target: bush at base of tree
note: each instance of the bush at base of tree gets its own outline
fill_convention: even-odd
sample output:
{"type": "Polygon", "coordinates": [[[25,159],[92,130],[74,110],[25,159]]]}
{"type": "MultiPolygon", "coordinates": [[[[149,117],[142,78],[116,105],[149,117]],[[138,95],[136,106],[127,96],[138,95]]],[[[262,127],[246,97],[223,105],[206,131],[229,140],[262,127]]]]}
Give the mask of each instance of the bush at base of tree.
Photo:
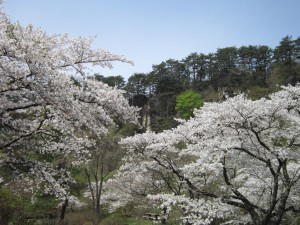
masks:
{"type": "Polygon", "coordinates": [[[25,210],[27,209],[26,202],[25,203],[23,197],[14,193],[9,189],[8,188],[0,187],[0,224],[2,225],[6,225],[10,222],[13,222],[13,224],[26,224],[25,221],[25,210]]]}

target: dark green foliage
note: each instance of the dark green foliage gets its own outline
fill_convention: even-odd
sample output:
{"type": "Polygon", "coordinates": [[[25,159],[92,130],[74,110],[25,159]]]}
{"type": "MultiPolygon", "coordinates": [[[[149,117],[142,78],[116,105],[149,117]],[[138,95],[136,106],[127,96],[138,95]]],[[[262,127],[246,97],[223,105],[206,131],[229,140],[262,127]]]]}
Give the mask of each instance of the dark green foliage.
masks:
{"type": "Polygon", "coordinates": [[[156,94],[168,93],[172,93],[175,94],[180,93],[183,89],[182,83],[177,81],[174,77],[171,77],[168,76],[160,78],[156,87],[156,94]]]}
{"type": "Polygon", "coordinates": [[[164,93],[158,94],[153,98],[150,99],[149,104],[150,109],[149,113],[150,117],[150,124],[151,130],[155,131],[156,132],[160,132],[165,129],[169,129],[176,126],[173,117],[175,116],[176,112],[175,108],[176,104],[176,97],[174,93],[172,92],[168,92],[170,93],[164,93]]]}
{"type": "Polygon", "coordinates": [[[19,198],[10,191],[8,189],[0,188],[0,224],[6,225],[12,219],[15,209],[16,211],[19,207],[19,198]]]}
{"type": "Polygon", "coordinates": [[[218,62],[219,72],[220,70],[220,75],[229,73],[236,68],[236,63],[238,56],[238,51],[236,47],[227,47],[225,48],[220,48],[218,49],[216,54],[216,58],[218,62]]]}
{"type": "Polygon", "coordinates": [[[10,222],[11,222],[16,225],[21,225],[21,224],[25,225],[29,223],[26,222],[26,218],[29,213],[30,208],[28,202],[24,197],[19,194],[14,193],[13,191],[8,188],[4,187],[0,187],[0,224],[2,225],[6,225],[10,222]]]}
{"type": "Polygon", "coordinates": [[[123,77],[119,75],[117,76],[104,76],[99,74],[95,74],[94,77],[97,81],[100,81],[107,84],[112,87],[117,87],[119,89],[123,89],[125,85],[125,81],[123,77]]]}
{"type": "Polygon", "coordinates": [[[293,40],[291,36],[285,36],[280,42],[279,46],[276,47],[274,51],[274,58],[275,62],[279,65],[282,75],[284,75],[288,77],[286,82],[294,84],[299,81],[299,69],[298,64],[299,66],[300,50],[300,37],[296,38],[298,39],[293,40]]]}
{"type": "Polygon", "coordinates": [[[136,73],[129,77],[129,78],[127,83],[125,89],[131,98],[132,97],[136,95],[144,95],[146,92],[146,74],[140,73],[136,73]]]}
{"type": "Polygon", "coordinates": [[[291,225],[300,225],[300,216],[296,217],[293,221],[291,225]]]}
{"type": "Polygon", "coordinates": [[[185,67],[185,71],[186,75],[189,79],[190,86],[195,90],[202,90],[205,82],[207,80],[207,76],[206,72],[208,68],[209,64],[209,58],[207,55],[200,53],[201,54],[196,53],[192,53],[184,59],[181,61],[184,63],[185,67]]]}
{"type": "Polygon", "coordinates": [[[286,36],[280,41],[280,45],[275,48],[274,53],[274,59],[277,60],[275,61],[284,65],[290,66],[296,57],[295,57],[297,53],[296,49],[295,48],[295,42],[293,41],[291,36],[286,36]]]}
{"type": "Polygon", "coordinates": [[[34,219],[43,219],[43,218],[47,219],[51,219],[56,218],[58,217],[60,213],[60,209],[55,209],[55,208],[59,202],[53,195],[42,194],[38,194],[35,199],[34,203],[31,206],[31,217],[34,219]]]}
{"type": "Polygon", "coordinates": [[[147,103],[148,102],[148,98],[146,96],[142,94],[137,94],[139,95],[134,95],[130,100],[130,105],[135,106],[139,108],[140,108],[144,107],[147,103]]]}
{"type": "Polygon", "coordinates": [[[75,180],[76,182],[71,184],[70,187],[71,194],[78,197],[81,196],[83,191],[86,187],[87,183],[87,179],[86,177],[83,169],[79,167],[71,167],[69,170],[71,174],[71,175],[75,180]]]}

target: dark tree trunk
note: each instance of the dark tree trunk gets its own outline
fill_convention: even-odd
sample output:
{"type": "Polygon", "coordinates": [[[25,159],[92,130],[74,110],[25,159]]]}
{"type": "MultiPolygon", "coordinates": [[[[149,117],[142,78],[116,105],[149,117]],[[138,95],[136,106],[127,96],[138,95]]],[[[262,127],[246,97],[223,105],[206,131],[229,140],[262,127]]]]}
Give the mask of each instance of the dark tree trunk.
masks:
{"type": "Polygon", "coordinates": [[[68,199],[66,198],[62,206],[60,217],[60,220],[64,220],[64,218],[67,206],[68,206],[68,199]]]}

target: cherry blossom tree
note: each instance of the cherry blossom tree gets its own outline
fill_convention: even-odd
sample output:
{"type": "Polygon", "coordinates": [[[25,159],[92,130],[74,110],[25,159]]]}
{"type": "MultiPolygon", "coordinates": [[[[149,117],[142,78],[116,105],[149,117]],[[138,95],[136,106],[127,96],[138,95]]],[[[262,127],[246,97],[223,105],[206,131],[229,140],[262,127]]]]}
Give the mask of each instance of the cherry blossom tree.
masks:
{"type": "Polygon", "coordinates": [[[84,165],[84,171],[88,181],[88,190],[84,193],[84,197],[91,199],[93,208],[96,215],[98,221],[100,221],[102,214],[102,204],[101,200],[105,181],[118,166],[118,164],[122,157],[122,152],[118,145],[118,139],[114,134],[110,134],[105,136],[98,140],[96,146],[97,148],[91,151],[91,161],[84,165]]]}
{"type": "Polygon", "coordinates": [[[30,25],[25,27],[17,23],[11,23],[1,8],[0,15],[0,147],[0,166],[10,168],[15,178],[23,180],[24,176],[34,179],[34,186],[40,186],[47,192],[55,194],[57,198],[67,201],[69,194],[68,189],[69,183],[74,182],[65,166],[69,162],[75,165],[88,161],[91,155],[89,151],[95,144],[95,139],[99,139],[106,132],[108,127],[115,125],[114,119],[137,123],[136,115],[137,109],[129,106],[128,102],[123,96],[123,92],[98,81],[86,78],[90,66],[96,66],[112,68],[112,62],[117,61],[133,63],[122,56],[116,55],[104,50],[95,50],[91,49],[93,38],[69,38],[67,34],[56,35],[50,35],[41,29],[37,29],[30,25]],[[76,82],[70,77],[79,77],[76,82]]]}
{"type": "MultiPolygon", "coordinates": [[[[194,111],[195,118],[183,123],[176,128],[159,133],[148,132],[123,139],[121,143],[127,151],[123,165],[114,179],[108,183],[117,187],[106,196],[111,196],[123,194],[125,201],[131,201],[130,196],[144,195],[156,202],[163,211],[163,215],[166,219],[170,211],[175,207],[181,210],[182,215],[181,219],[184,224],[248,224],[259,225],[288,224],[288,219],[299,213],[300,177],[300,85],[283,87],[280,91],[260,100],[252,101],[242,94],[220,103],[207,103],[200,109],[194,111]]],[[[119,202],[120,206],[127,202],[119,202]]]]}

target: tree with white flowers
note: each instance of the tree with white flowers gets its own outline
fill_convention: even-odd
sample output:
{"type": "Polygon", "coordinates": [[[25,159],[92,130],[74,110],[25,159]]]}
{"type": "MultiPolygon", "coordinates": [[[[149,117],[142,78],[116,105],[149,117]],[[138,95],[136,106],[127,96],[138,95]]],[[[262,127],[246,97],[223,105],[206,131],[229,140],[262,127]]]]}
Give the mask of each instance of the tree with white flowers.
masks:
{"type": "Polygon", "coordinates": [[[287,224],[288,220],[299,213],[300,186],[300,85],[283,87],[280,91],[260,100],[252,101],[242,94],[220,103],[207,103],[200,109],[194,111],[195,117],[183,123],[176,128],[159,133],[148,132],[123,139],[121,143],[127,151],[124,162],[114,180],[107,183],[115,186],[114,190],[106,194],[107,198],[123,194],[125,202],[114,202],[114,207],[118,204],[122,206],[134,198],[129,196],[146,196],[156,202],[163,211],[162,216],[166,219],[170,211],[175,207],[181,210],[181,221],[185,224],[237,224],[272,225],[287,224]]]}
{"type": "Polygon", "coordinates": [[[43,187],[44,191],[55,194],[58,199],[65,200],[69,197],[68,186],[73,181],[66,168],[67,161],[75,165],[87,162],[91,156],[89,150],[94,148],[95,140],[107,132],[107,128],[115,125],[114,119],[136,123],[136,108],[130,107],[122,92],[103,83],[90,79],[86,79],[86,72],[89,66],[112,67],[112,62],[117,61],[133,63],[122,56],[116,55],[104,50],[92,50],[91,45],[93,40],[84,38],[70,39],[67,34],[57,35],[50,35],[40,29],[35,28],[31,25],[25,27],[17,23],[12,23],[1,9],[0,14],[0,166],[10,168],[16,180],[29,177],[35,187],[43,187]],[[70,77],[79,77],[76,83],[70,77]]]}

